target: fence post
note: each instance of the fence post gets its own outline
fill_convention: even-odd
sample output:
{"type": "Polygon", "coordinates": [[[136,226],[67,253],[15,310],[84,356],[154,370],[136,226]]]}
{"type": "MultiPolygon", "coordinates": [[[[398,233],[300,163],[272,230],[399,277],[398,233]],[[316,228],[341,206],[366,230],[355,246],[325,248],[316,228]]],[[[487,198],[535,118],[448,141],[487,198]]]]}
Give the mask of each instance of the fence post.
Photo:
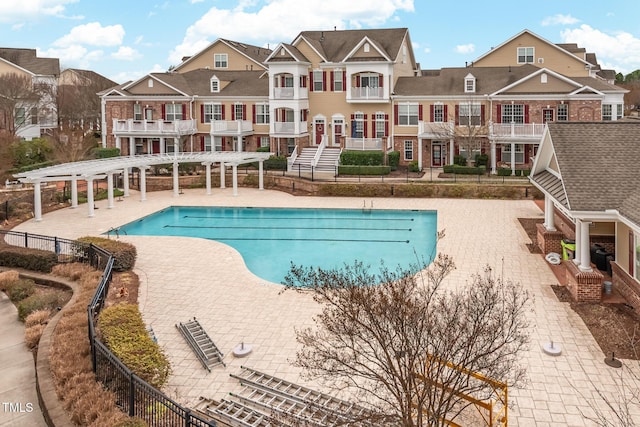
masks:
{"type": "Polygon", "coordinates": [[[135,414],[135,395],[134,374],[130,370],[129,375],[129,416],[134,418],[135,414]]]}
{"type": "Polygon", "coordinates": [[[311,165],[311,180],[313,183],[314,179],[314,167],[315,166],[311,165]]]}
{"type": "Polygon", "coordinates": [[[25,241],[24,242],[24,247],[27,248],[28,248],[28,234],[26,231],[24,234],[25,241]]]}

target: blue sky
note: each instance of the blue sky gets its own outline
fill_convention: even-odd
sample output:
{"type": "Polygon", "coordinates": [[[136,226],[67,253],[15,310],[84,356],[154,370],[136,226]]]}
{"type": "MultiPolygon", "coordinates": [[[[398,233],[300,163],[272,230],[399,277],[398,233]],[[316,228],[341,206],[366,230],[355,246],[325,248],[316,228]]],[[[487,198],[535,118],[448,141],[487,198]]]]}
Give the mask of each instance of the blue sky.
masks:
{"type": "Polygon", "coordinates": [[[35,48],[42,57],[59,57],[62,68],[80,68],[93,70],[119,83],[138,78],[152,71],[166,71],[170,65],[178,65],[181,57],[194,54],[219,37],[272,48],[279,42],[290,42],[301,31],[343,29],[408,27],[417,59],[423,69],[463,66],[526,28],[553,43],[575,43],[596,54],[601,67],[625,74],[640,68],[640,2],[626,0],[611,2],[566,0],[522,2],[495,0],[491,2],[463,2],[419,0],[327,0],[317,1],[287,0],[169,0],[165,1],[79,0],[1,0],[0,5],[0,46],[5,47],[35,48]]]}

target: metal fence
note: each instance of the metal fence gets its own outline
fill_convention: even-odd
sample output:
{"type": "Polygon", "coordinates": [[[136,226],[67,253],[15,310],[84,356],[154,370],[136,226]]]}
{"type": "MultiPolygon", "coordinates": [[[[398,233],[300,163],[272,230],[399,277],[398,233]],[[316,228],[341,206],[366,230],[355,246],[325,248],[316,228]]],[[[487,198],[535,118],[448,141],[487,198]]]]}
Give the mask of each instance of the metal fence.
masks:
{"type": "Polygon", "coordinates": [[[114,258],[110,253],[95,245],[61,238],[13,231],[0,230],[0,235],[7,244],[20,247],[39,249],[54,252],[66,260],[87,263],[97,269],[103,269],[103,273],[88,308],[88,336],[91,349],[92,364],[96,379],[116,395],[116,403],[128,416],[142,418],[149,426],[168,427],[214,427],[218,424],[191,413],[190,409],[182,406],[137,376],[120,361],[97,337],[95,323],[107,297],[112,277],[114,258]]]}

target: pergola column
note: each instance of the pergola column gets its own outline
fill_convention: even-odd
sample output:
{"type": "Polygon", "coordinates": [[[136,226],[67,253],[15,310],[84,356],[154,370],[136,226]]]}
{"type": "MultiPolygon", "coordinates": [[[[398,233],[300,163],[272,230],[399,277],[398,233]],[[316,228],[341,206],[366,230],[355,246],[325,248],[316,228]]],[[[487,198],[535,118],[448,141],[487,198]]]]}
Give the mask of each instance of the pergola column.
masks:
{"type": "Polygon", "coordinates": [[[234,163],[232,166],[232,174],[233,192],[233,196],[237,196],[238,194],[238,183],[237,168],[237,164],[234,163]]]}
{"type": "Polygon", "coordinates": [[[126,167],[123,170],[123,192],[124,197],[129,197],[129,169],[130,168],[126,167]]]}
{"type": "Polygon", "coordinates": [[[224,162],[221,162],[220,165],[220,188],[222,189],[226,188],[226,184],[225,180],[226,176],[226,166],[224,162]]]}
{"type": "Polygon", "coordinates": [[[78,206],[78,185],[77,181],[78,181],[77,177],[74,175],[71,179],[71,208],[77,208],[78,206]]]}
{"type": "Polygon", "coordinates": [[[87,196],[88,212],[88,216],[90,217],[94,217],[94,211],[95,207],[94,204],[94,200],[93,185],[94,177],[88,177],[87,179],[86,177],[87,187],[87,196]]]}
{"type": "Polygon", "coordinates": [[[173,181],[173,196],[178,198],[179,194],[179,164],[177,161],[173,163],[173,169],[172,173],[173,181]]]}
{"type": "Polygon", "coordinates": [[[589,227],[592,222],[586,221],[580,221],[581,233],[581,241],[580,246],[581,258],[579,266],[579,269],[584,272],[592,271],[591,265],[590,254],[590,240],[589,227]]]}
{"type": "Polygon", "coordinates": [[[139,184],[140,188],[140,201],[145,201],[146,199],[146,166],[145,168],[144,166],[139,168],[140,174],[139,178],[140,182],[139,184]]]}
{"type": "Polygon", "coordinates": [[[41,181],[34,181],[34,217],[36,221],[42,221],[42,215],[41,192],[41,181]]]}
{"type": "Polygon", "coordinates": [[[114,206],[114,188],[113,173],[115,172],[108,172],[107,175],[107,187],[108,204],[107,208],[111,210],[114,206]]]}
{"type": "Polygon", "coordinates": [[[206,181],[206,194],[208,195],[212,194],[211,187],[211,162],[210,164],[209,162],[205,164],[206,172],[205,171],[206,177],[205,175],[206,181]]]}
{"type": "Polygon", "coordinates": [[[554,204],[552,198],[547,194],[545,194],[545,205],[544,216],[545,218],[544,225],[547,231],[556,231],[554,220],[554,204]]]}
{"type": "Polygon", "coordinates": [[[263,160],[259,160],[259,172],[258,170],[259,178],[259,190],[263,190],[264,188],[264,184],[263,169],[264,171],[263,164],[263,160]]]}

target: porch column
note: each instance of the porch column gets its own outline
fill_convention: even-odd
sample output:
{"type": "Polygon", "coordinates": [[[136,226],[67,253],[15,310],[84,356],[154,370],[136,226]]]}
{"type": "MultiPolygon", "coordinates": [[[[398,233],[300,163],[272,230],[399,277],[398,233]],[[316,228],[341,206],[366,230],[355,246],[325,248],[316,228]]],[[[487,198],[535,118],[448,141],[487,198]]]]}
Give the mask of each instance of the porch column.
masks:
{"type": "Polygon", "coordinates": [[[211,187],[211,162],[210,164],[209,162],[205,164],[206,168],[206,173],[205,171],[206,177],[206,194],[208,195],[212,194],[211,187]]]}
{"type": "Polygon", "coordinates": [[[107,187],[108,204],[107,208],[111,210],[114,206],[114,189],[113,172],[108,172],[107,175],[107,183],[108,189],[107,187]]]}
{"type": "Polygon", "coordinates": [[[125,197],[129,197],[129,168],[125,167],[123,171],[123,196],[125,197]]]}
{"type": "Polygon", "coordinates": [[[233,196],[237,196],[238,194],[238,183],[237,168],[237,164],[234,163],[232,166],[232,174],[233,192],[233,196]]]}
{"type": "Polygon", "coordinates": [[[575,246],[576,248],[573,261],[576,265],[580,265],[582,257],[581,250],[582,244],[581,221],[576,219],[575,226],[575,246]]]}
{"type": "Polygon", "coordinates": [[[94,211],[95,207],[94,203],[94,193],[93,184],[94,178],[89,176],[86,180],[87,186],[87,196],[88,212],[88,216],[90,217],[94,217],[94,211]]]}
{"type": "Polygon", "coordinates": [[[173,162],[173,169],[172,173],[173,183],[173,196],[178,198],[179,194],[179,166],[178,162],[173,162]]]}
{"type": "Polygon", "coordinates": [[[226,188],[226,184],[225,180],[226,176],[226,166],[224,162],[221,162],[220,165],[220,188],[222,189],[226,188]]]}
{"type": "Polygon", "coordinates": [[[418,138],[418,167],[420,171],[422,171],[423,159],[423,140],[422,138],[418,138]]]}
{"type": "Polygon", "coordinates": [[[449,159],[449,164],[454,164],[455,148],[455,143],[453,138],[450,139],[449,159]]]}
{"type": "Polygon", "coordinates": [[[176,156],[179,151],[180,153],[179,138],[173,138],[174,154],[176,156]]]}
{"type": "Polygon", "coordinates": [[[159,146],[160,144],[159,150],[159,154],[165,154],[165,145],[166,141],[164,137],[161,137],[160,139],[159,146]]]}
{"type": "Polygon", "coordinates": [[[77,177],[73,176],[71,180],[71,208],[77,208],[78,206],[78,190],[77,177]]]}
{"type": "Polygon", "coordinates": [[[128,138],[129,142],[129,156],[135,156],[136,152],[136,149],[135,138],[131,137],[128,138]]]}
{"type": "Polygon", "coordinates": [[[497,172],[497,144],[494,140],[491,143],[491,174],[496,174],[497,172]]]}
{"type": "Polygon", "coordinates": [[[42,215],[41,192],[41,181],[34,181],[34,217],[36,221],[42,221],[42,215]]]}
{"type": "Polygon", "coordinates": [[[552,198],[547,194],[545,194],[545,208],[544,212],[545,218],[544,224],[547,231],[556,231],[554,223],[554,204],[552,198]]]}
{"type": "Polygon", "coordinates": [[[260,160],[259,163],[259,190],[263,190],[264,188],[263,166],[263,160],[260,160]]]}
{"type": "Polygon", "coordinates": [[[139,168],[140,173],[139,176],[140,197],[140,201],[145,201],[146,199],[146,166],[145,168],[144,166],[139,168]]]}
{"type": "Polygon", "coordinates": [[[592,271],[590,260],[590,248],[589,227],[591,223],[587,221],[581,221],[581,243],[580,247],[581,257],[581,261],[579,265],[579,269],[584,272],[592,271]]]}
{"type": "Polygon", "coordinates": [[[515,142],[511,142],[511,175],[514,176],[515,174],[515,154],[516,156],[515,149],[515,142]]]}
{"type": "Polygon", "coordinates": [[[243,121],[239,120],[237,122],[238,129],[237,142],[237,150],[238,152],[242,152],[243,151],[242,142],[242,122],[243,121]]]}
{"type": "Polygon", "coordinates": [[[116,136],[115,140],[115,144],[116,148],[118,148],[121,152],[121,140],[120,136],[116,136]]]}

